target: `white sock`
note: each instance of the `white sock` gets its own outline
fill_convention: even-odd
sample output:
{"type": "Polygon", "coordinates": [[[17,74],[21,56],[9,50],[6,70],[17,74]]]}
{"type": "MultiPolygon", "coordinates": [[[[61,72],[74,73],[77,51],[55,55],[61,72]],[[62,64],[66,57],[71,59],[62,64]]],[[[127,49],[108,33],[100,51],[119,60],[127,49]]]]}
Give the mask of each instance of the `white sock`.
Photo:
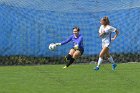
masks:
{"type": "Polygon", "coordinates": [[[107,59],[113,64],[115,63],[111,55],[110,58],[107,59]]]}
{"type": "Polygon", "coordinates": [[[100,56],[98,62],[97,67],[99,67],[103,60],[100,56]]]}

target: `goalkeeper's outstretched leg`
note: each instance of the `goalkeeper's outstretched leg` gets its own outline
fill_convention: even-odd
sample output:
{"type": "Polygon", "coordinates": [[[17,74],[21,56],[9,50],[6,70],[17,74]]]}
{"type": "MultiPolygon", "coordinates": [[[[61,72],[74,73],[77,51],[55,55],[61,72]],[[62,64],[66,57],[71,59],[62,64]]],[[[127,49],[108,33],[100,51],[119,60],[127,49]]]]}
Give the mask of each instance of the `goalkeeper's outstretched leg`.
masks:
{"type": "Polygon", "coordinates": [[[83,54],[84,50],[80,49],[79,50],[77,49],[78,50],[72,49],[71,49],[69,53],[65,58],[66,59],[64,60],[69,62],[66,64],[67,65],[63,67],[66,68],[70,66],[75,60],[76,59],[78,58],[83,54]]]}

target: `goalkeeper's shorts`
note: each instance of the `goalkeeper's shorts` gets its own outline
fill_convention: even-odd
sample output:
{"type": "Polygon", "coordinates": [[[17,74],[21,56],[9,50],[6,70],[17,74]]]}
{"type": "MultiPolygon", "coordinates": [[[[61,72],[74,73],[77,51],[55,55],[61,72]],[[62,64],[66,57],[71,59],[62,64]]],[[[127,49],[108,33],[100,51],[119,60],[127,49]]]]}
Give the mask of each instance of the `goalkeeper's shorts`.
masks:
{"type": "Polygon", "coordinates": [[[81,54],[82,56],[84,52],[84,48],[75,49],[73,48],[71,49],[78,50],[79,50],[81,54]]]}

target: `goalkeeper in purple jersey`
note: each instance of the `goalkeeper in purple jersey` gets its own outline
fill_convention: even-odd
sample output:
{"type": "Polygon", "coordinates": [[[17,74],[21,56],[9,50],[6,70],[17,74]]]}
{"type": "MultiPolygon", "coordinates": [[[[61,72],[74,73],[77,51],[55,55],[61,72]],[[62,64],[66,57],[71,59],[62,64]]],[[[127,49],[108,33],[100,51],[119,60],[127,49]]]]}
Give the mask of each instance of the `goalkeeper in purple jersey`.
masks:
{"type": "Polygon", "coordinates": [[[56,43],[56,46],[60,46],[66,44],[71,41],[73,42],[73,46],[70,50],[67,56],[65,56],[65,61],[69,60],[67,61],[69,61],[64,68],[66,68],[70,66],[74,61],[75,59],[80,57],[83,53],[84,52],[83,39],[82,35],[78,32],[80,32],[80,29],[78,27],[74,27],[73,30],[73,34],[66,40],[60,43],[56,43]]]}

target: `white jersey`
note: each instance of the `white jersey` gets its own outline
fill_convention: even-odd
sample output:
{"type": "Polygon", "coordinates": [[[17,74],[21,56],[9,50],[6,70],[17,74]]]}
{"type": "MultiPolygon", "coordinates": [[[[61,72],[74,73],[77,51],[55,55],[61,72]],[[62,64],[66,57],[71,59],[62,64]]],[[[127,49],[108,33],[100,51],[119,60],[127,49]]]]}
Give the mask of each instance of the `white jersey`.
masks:
{"type": "Polygon", "coordinates": [[[116,28],[112,27],[113,26],[108,25],[105,27],[102,25],[101,25],[99,30],[99,34],[103,32],[104,30],[105,32],[105,34],[101,36],[102,40],[102,47],[107,46],[105,47],[109,47],[111,42],[111,33],[116,31],[116,28]]]}

